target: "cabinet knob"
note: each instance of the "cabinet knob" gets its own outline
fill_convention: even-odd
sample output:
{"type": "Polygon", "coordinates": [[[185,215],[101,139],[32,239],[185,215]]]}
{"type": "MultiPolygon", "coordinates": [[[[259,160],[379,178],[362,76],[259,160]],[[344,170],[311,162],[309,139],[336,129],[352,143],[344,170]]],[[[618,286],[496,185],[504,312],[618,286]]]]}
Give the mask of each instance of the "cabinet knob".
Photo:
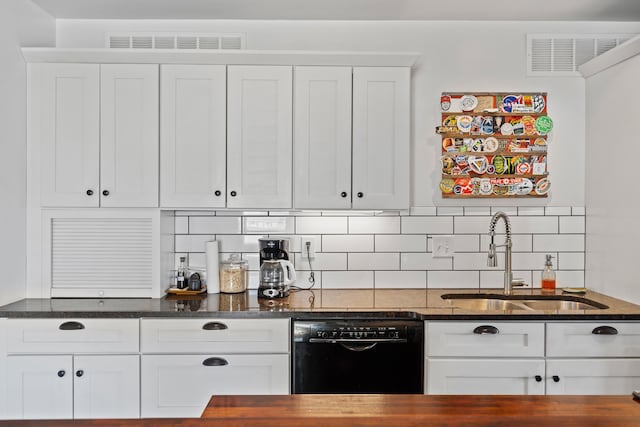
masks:
{"type": "Polygon", "coordinates": [[[553,375],[555,376],[552,376],[553,381],[557,383],[557,382],[561,381],[560,380],[559,376],[553,375]]]}
{"type": "Polygon", "coordinates": [[[221,195],[221,191],[219,190],[217,190],[214,192],[215,196],[219,196],[221,195]]]}
{"type": "Polygon", "coordinates": [[[536,382],[542,382],[542,377],[543,376],[537,375],[533,378],[535,378],[536,382]]]}
{"type": "Polygon", "coordinates": [[[93,190],[90,189],[86,191],[86,193],[88,196],[92,196],[94,194],[93,190]]]}
{"type": "Polygon", "coordinates": [[[59,370],[57,373],[58,377],[60,377],[61,378],[65,376],[66,372],[63,370],[59,370]]]}
{"type": "Polygon", "coordinates": [[[341,196],[342,198],[346,198],[348,194],[347,192],[341,192],[341,196]]]}
{"type": "Polygon", "coordinates": [[[228,365],[228,361],[226,359],[218,357],[212,357],[204,360],[203,363],[204,366],[223,366],[228,365]]]}
{"type": "Polygon", "coordinates": [[[79,370],[76,372],[76,376],[78,377],[82,377],[84,375],[84,371],[83,370],[79,370]]]}
{"type": "Polygon", "coordinates": [[[357,195],[358,198],[361,198],[365,195],[361,192],[358,192],[357,195]]]}
{"type": "Polygon", "coordinates": [[[482,325],[477,327],[473,330],[474,335],[475,334],[497,334],[499,333],[499,329],[497,327],[489,325],[482,325]]]}
{"type": "Polygon", "coordinates": [[[236,191],[231,191],[230,194],[233,198],[234,197],[237,195],[236,191]]]}
{"type": "Polygon", "coordinates": [[[592,334],[603,335],[617,335],[618,333],[617,329],[611,326],[600,326],[598,327],[597,327],[592,330],[592,334]]]}
{"type": "Polygon", "coordinates": [[[60,330],[78,330],[85,329],[85,327],[82,323],[75,321],[69,321],[61,324],[59,327],[60,330]]]}
{"type": "Polygon", "coordinates": [[[107,190],[103,190],[102,193],[103,196],[107,196],[109,195],[109,191],[107,190]]]}

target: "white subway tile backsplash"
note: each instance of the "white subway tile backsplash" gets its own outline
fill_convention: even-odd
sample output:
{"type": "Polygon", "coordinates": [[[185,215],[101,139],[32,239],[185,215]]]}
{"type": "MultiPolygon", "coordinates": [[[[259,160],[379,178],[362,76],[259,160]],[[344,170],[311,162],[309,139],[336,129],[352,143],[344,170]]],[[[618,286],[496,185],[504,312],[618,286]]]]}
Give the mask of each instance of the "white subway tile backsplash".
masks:
{"type": "Polygon", "coordinates": [[[543,206],[537,206],[533,207],[518,207],[518,215],[523,216],[541,216],[545,215],[545,211],[543,206]]]}
{"type": "MultiPolygon", "coordinates": [[[[401,217],[395,217],[349,217],[349,234],[400,234],[400,223],[401,217]]],[[[411,218],[409,217],[402,217],[403,218],[411,218]]]]}
{"type": "Polygon", "coordinates": [[[374,271],[375,285],[375,289],[392,288],[409,288],[426,289],[427,275],[426,271],[374,271]]]}
{"type": "Polygon", "coordinates": [[[322,275],[322,289],[339,289],[352,288],[357,289],[370,288],[374,287],[374,271],[343,271],[339,272],[331,271],[325,271],[322,275]]]}
{"type": "Polygon", "coordinates": [[[572,216],[570,217],[559,217],[559,230],[561,234],[568,233],[585,233],[585,216],[572,216]]]}
{"type": "Polygon", "coordinates": [[[374,252],[374,235],[326,235],[322,237],[322,250],[325,252],[374,252]]]}
{"type": "Polygon", "coordinates": [[[295,217],[296,231],[297,234],[347,234],[348,221],[347,217],[295,217]]]}
{"type": "Polygon", "coordinates": [[[454,221],[453,217],[419,217],[401,217],[401,232],[404,234],[453,234],[453,223],[454,221]]]}
{"type": "Polygon", "coordinates": [[[175,222],[175,234],[187,234],[189,233],[189,229],[188,224],[189,220],[188,217],[176,216],[174,220],[175,222]]]}
{"type": "Polygon", "coordinates": [[[463,207],[437,207],[437,215],[440,216],[459,216],[464,215],[464,211],[463,207]]]}
{"type": "Polygon", "coordinates": [[[545,215],[548,216],[570,216],[571,214],[571,207],[546,207],[545,210],[545,215]]]}
{"type": "MultiPolygon", "coordinates": [[[[233,253],[240,253],[249,263],[251,289],[257,289],[259,264],[258,239],[262,237],[289,238],[292,258],[298,272],[297,286],[307,287],[310,270],[314,272],[317,288],[425,288],[502,288],[504,256],[503,248],[498,249],[498,269],[485,266],[490,238],[488,234],[491,215],[498,211],[505,211],[511,219],[514,275],[539,288],[540,273],[544,267],[545,254],[550,253],[558,258],[554,260],[560,286],[584,286],[584,246],[585,228],[584,207],[554,207],[532,206],[521,207],[447,206],[443,207],[415,207],[408,211],[379,212],[369,211],[271,211],[176,211],[174,236],[176,264],[179,256],[187,256],[191,265],[201,267],[205,264],[204,244],[211,239],[220,241],[221,260],[233,253]],[[434,235],[447,235],[451,237],[455,253],[452,258],[432,258],[432,240],[434,235]],[[301,257],[300,239],[314,237],[316,256],[310,263],[301,257]]],[[[496,244],[504,244],[504,224],[500,220],[496,227],[496,244]]]]}
{"type": "Polygon", "coordinates": [[[489,216],[491,215],[491,211],[490,207],[464,207],[464,215],[467,216],[489,216]]]}
{"type": "Polygon", "coordinates": [[[584,270],[585,264],[585,257],[584,253],[580,252],[560,252],[557,259],[556,268],[564,270],[584,270]]]}
{"type": "Polygon", "coordinates": [[[551,234],[558,233],[558,217],[530,216],[531,217],[523,216],[510,218],[512,233],[517,234],[551,234]]]}
{"type": "Polygon", "coordinates": [[[419,235],[375,235],[375,252],[425,252],[427,249],[427,239],[426,235],[423,234],[419,235]]]}
{"type": "Polygon", "coordinates": [[[431,253],[401,253],[401,270],[452,270],[453,263],[452,258],[433,258],[431,253]]]}
{"type": "Polygon", "coordinates": [[[215,240],[219,240],[219,251],[222,252],[234,253],[251,252],[258,252],[258,239],[267,236],[255,235],[217,235],[215,240]]]}
{"type": "Polygon", "coordinates": [[[295,254],[295,268],[300,271],[321,270],[347,270],[347,253],[316,253],[315,257],[311,261],[311,267],[309,264],[309,260],[302,258],[301,254],[295,254]]]}
{"type": "Polygon", "coordinates": [[[427,271],[427,288],[479,288],[479,271],[427,271]]]}
{"type": "Polygon", "coordinates": [[[242,217],[203,217],[197,216],[195,217],[189,217],[189,230],[190,234],[242,234],[242,217]]]}
{"type": "Polygon", "coordinates": [[[396,253],[348,253],[348,270],[400,270],[400,254],[396,253]]]}
{"type": "Polygon", "coordinates": [[[565,234],[559,235],[533,235],[533,250],[536,252],[584,252],[584,242],[585,238],[584,234],[565,234]]]}

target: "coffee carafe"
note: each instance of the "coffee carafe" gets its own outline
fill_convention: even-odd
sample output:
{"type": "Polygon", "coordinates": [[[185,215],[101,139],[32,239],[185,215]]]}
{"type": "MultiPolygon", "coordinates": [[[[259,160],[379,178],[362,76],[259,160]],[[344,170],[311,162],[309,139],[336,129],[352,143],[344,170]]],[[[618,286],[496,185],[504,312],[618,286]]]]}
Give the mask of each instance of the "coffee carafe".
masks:
{"type": "Polygon", "coordinates": [[[290,261],[284,260],[264,260],[260,269],[260,283],[258,293],[258,298],[280,298],[287,297],[290,292],[290,285],[296,281],[296,275],[293,265],[290,261]]]}
{"type": "Polygon", "coordinates": [[[290,260],[289,255],[289,239],[277,239],[261,238],[259,240],[259,244],[260,266],[266,260],[290,260]]]}

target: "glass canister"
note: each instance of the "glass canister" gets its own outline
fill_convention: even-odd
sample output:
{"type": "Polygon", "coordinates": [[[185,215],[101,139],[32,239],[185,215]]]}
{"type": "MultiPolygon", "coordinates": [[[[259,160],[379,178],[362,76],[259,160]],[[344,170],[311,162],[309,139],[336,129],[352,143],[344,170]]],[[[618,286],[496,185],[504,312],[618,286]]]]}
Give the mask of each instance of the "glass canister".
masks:
{"type": "Polygon", "coordinates": [[[240,258],[240,254],[231,254],[228,260],[220,261],[220,292],[225,293],[239,293],[243,292],[247,289],[248,279],[248,263],[240,258]]]}

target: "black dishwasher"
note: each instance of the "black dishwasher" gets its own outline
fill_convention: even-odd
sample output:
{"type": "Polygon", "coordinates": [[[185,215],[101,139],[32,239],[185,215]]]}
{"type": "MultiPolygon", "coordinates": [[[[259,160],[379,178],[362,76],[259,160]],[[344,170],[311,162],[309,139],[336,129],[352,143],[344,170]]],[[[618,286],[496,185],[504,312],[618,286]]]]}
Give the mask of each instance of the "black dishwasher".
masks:
{"type": "Polygon", "coordinates": [[[423,322],[418,320],[381,320],[355,319],[353,320],[293,320],[292,374],[292,393],[297,394],[311,393],[386,394],[408,394],[423,393],[424,387],[423,375],[424,365],[424,331],[423,322]]]}

